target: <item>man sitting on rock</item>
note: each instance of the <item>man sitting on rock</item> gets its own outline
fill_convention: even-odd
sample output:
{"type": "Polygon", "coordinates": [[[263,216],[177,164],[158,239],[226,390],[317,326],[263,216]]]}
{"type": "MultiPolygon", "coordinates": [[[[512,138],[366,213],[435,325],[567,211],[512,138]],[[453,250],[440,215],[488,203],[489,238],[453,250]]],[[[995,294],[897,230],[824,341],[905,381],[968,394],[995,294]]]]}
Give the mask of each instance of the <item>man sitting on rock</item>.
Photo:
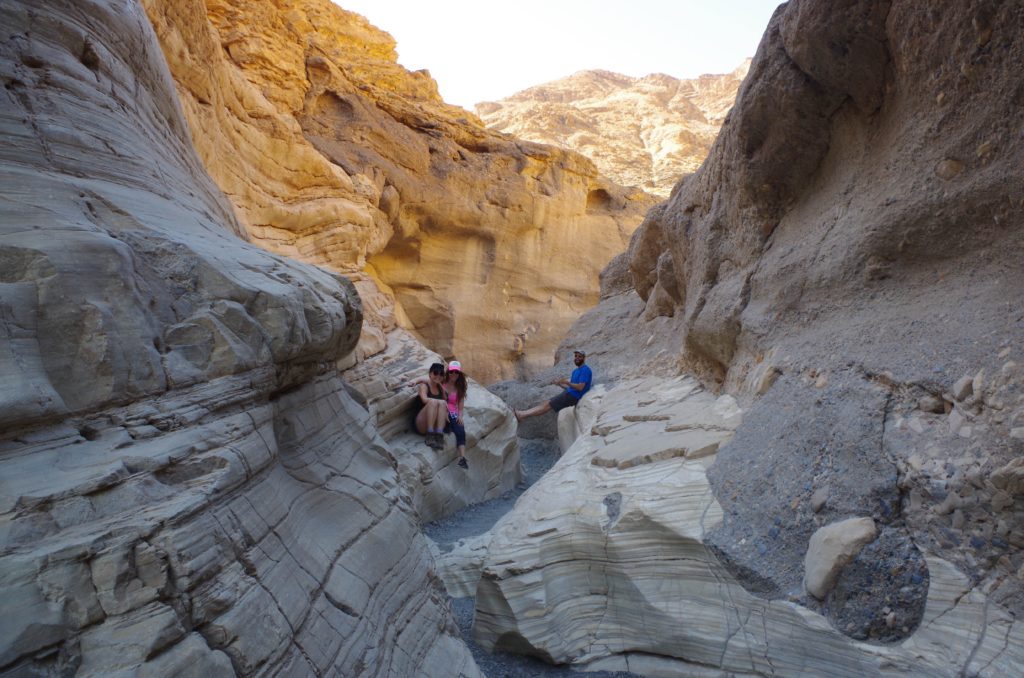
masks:
{"type": "Polygon", "coordinates": [[[565,387],[564,392],[539,405],[526,410],[513,410],[518,422],[526,418],[542,415],[552,410],[557,412],[567,407],[575,407],[583,395],[590,389],[592,381],[592,372],[589,366],[585,365],[586,353],[581,350],[574,350],[574,363],[576,367],[568,380],[564,378],[553,381],[552,384],[565,387]]]}

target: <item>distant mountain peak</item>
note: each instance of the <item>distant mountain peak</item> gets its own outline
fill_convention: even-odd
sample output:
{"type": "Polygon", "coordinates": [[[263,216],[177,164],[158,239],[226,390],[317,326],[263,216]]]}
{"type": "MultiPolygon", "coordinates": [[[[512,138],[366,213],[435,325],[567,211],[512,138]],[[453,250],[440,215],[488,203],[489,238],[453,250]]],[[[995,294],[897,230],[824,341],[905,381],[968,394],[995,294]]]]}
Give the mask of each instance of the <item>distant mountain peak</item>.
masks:
{"type": "Polygon", "coordinates": [[[602,172],[620,184],[637,186],[664,197],[682,176],[696,170],[706,156],[750,66],[751,60],[747,59],[728,74],[707,74],[691,79],[680,79],[664,73],[655,73],[634,77],[601,69],[581,70],[563,78],[530,87],[497,101],[476,104],[476,112],[489,127],[529,140],[551,144],[577,151],[591,158],[602,172]]]}

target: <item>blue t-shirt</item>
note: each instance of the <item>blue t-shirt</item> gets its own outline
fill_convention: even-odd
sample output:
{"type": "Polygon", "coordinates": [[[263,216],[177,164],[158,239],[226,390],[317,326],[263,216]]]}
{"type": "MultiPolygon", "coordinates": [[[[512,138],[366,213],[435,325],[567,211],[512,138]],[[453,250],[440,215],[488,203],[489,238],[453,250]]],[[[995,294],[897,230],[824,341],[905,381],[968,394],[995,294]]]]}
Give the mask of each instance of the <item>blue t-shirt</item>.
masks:
{"type": "Polygon", "coordinates": [[[585,364],[573,370],[569,381],[574,384],[583,383],[584,387],[581,391],[570,387],[566,387],[566,392],[578,399],[590,389],[592,380],[592,372],[589,366],[585,364]]]}

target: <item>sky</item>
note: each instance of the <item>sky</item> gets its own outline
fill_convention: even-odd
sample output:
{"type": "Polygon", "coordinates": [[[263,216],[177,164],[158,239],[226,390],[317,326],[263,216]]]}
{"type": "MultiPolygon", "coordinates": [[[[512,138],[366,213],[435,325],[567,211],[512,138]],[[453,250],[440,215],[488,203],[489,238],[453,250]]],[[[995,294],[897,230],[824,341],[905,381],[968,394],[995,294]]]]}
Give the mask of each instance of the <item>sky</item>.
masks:
{"type": "Polygon", "coordinates": [[[631,76],[664,73],[679,78],[691,78],[706,73],[728,73],[752,55],[779,0],[514,0],[510,2],[488,2],[481,0],[334,0],[341,7],[361,14],[396,39],[400,63],[409,70],[429,69],[445,101],[471,110],[475,103],[503,98],[523,89],[566,76],[581,70],[603,69],[631,76]]]}

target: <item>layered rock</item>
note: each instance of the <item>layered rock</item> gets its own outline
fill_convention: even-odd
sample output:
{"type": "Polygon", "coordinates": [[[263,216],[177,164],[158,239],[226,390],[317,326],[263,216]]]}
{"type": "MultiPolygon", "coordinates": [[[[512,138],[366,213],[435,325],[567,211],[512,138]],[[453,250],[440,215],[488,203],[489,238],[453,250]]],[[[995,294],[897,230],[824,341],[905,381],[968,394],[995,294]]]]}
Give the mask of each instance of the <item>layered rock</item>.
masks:
{"type": "Polygon", "coordinates": [[[196,146],[215,181],[225,190],[251,237],[268,248],[346,272],[362,270],[365,288],[381,283],[373,293],[393,297],[382,318],[369,311],[370,333],[359,354],[368,355],[382,348],[382,339],[396,324],[414,331],[433,351],[445,356],[458,355],[471,374],[484,382],[531,373],[549,365],[549,354],[576,316],[597,302],[597,272],[623,247],[652,199],[638,190],[622,188],[601,177],[591,162],[579,155],[488,131],[472,113],[442,103],[427,72],[410,73],[397,64],[393,40],[361,18],[325,0],[312,0],[299,6],[267,0],[144,0],[178,87],[196,146]]]}
{"type": "MultiPolygon", "coordinates": [[[[442,557],[444,579],[456,588],[473,582],[472,572],[479,572],[474,636],[485,647],[535,655],[550,662],[585,666],[591,670],[627,670],[644,675],[885,675],[1014,675],[1024,669],[1024,626],[994,600],[992,585],[976,586],[951,563],[933,555],[927,559],[932,584],[916,631],[898,644],[882,645],[852,640],[830,626],[824,618],[789,600],[767,600],[751,593],[722,563],[708,536],[721,525],[726,512],[714,493],[706,472],[730,449],[728,440],[743,418],[731,396],[711,396],[689,378],[632,380],[588,394],[576,409],[563,411],[562,418],[578,418],[581,434],[549,473],[523,495],[514,509],[484,538],[466,542],[442,557]]],[[[856,569],[856,558],[840,571],[856,569]]]]}
{"type": "Polygon", "coordinates": [[[7,38],[0,49],[2,91],[0,169],[6,198],[0,205],[0,516],[0,670],[14,674],[141,675],[319,674],[370,675],[480,675],[454,624],[392,452],[336,373],[334,365],[356,347],[362,307],[352,285],[334,273],[268,253],[237,237],[243,230],[194,151],[165,63],[145,12],[136,3],[9,3],[0,7],[7,38]]]}
{"type": "Polygon", "coordinates": [[[567,77],[530,88],[501,100],[476,104],[476,112],[489,127],[532,141],[551,144],[579,152],[593,160],[601,172],[621,184],[637,186],[665,198],[681,177],[695,171],[704,160],[733,102],[751,63],[747,60],[731,73],[720,75],[703,75],[694,79],[679,79],[660,73],[637,78],[601,70],[581,71],[567,77]]]}
{"type": "Polygon", "coordinates": [[[400,479],[412,502],[421,523],[431,522],[470,505],[498,497],[515,487],[522,477],[514,416],[507,405],[470,379],[463,416],[466,429],[468,471],[455,465],[458,459],[453,436],[445,436],[445,448],[435,451],[425,445],[423,436],[412,431],[416,391],[408,385],[411,380],[425,376],[430,363],[441,362],[441,358],[427,350],[408,333],[399,329],[387,335],[387,349],[359,363],[344,373],[345,379],[359,395],[369,412],[377,430],[389,444],[397,459],[400,479]]]}
{"type": "MultiPolygon", "coordinates": [[[[971,580],[997,588],[995,598],[1020,613],[1022,550],[1010,539],[1022,505],[988,479],[1022,451],[1011,431],[1024,412],[1015,348],[1024,336],[1024,324],[1011,310],[1024,293],[1024,273],[1017,264],[1024,252],[1024,207],[1017,194],[1023,140],[1006,130],[1019,128],[1024,87],[1014,74],[1024,53],[1020,8],[982,1],[944,14],[919,12],[908,3],[847,2],[838,12],[832,5],[805,1],[789,3],[773,17],[728,121],[705,165],[648,218],[631,243],[628,261],[648,317],[672,315],[683,331],[681,365],[734,392],[761,397],[727,451],[710,473],[727,518],[709,539],[732,570],[761,595],[782,598],[801,585],[801,557],[819,522],[868,515],[884,528],[874,557],[879,569],[864,568],[850,586],[838,586],[825,603],[834,624],[855,637],[895,640],[914,626],[884,624],[885,599],[903,596],[902,573],[923,569],[918,549],[956,564],[971,580]],[[752,545],[781,522],[786,539],[764,555],[752,545]],[[803,509],[816,492],[827,497],[816,514],[803,509]],[[900,576],[883,573],[885,562],[900,563],[900,576]],[[754,498],[752,486],[771,490],[754,498]]],[[[923,598],[912,595],[898,606],[912,610],[923,598]]]]}
{"type": "MultiPolygon", "coordinates": [[[[884,673],[895,666],[940,674],[1019,671],[1021,640],[1012,621],[1021,611],[1024,546],[1015,530],[1023,514],[1015,461],[1024,451],[1019,430],[1024,411],[1024,374],[1019,366],[1024,322],[1014,310],[1024,295],[1024,206],[1018,196],[1021,111],[1024,89],[1015,74],[1024,53],[1024,14],[1004,2],[977,2],[946,13],[922,12],[910,2],[822,3],[790,1],[775,13],[736,102],[705,164],[644,220],[623,260],[617,258],[603,275],[607,298],[576,325],[562,346],[588,346],[588,360],[609,383],[643,370],[695,372],[710,387],[734,394],[744,406],[744,421],[707,470],[700,492],[712,492],[722,515],[699,538],[715,557],[707,566],[731,582],[725,609],[736,613],[720,653],[705,657],[703,642],[678,650],[673,628],[640,643],[628,633],[650,628],[649,616],[619,621],[620,644],[551,641],[551,631],[571,640],[566,619],[494,604],[491,609],[509,643],[561,662],[640,650],[709,661],[711,666],[763,673],[766,666],[731,664],[728,658],[750,603],[769,611],[797,603],[796,616],[767,623],[809,646],[833,646],[836,659],[798,654],[821,671],[884,673]],[[829,574],[805,587],[808,549],[817,530],[854,518],[874,523],[875,539],[828,564],[829,574]],[[846,637],[890,644],[868,647],[828,633],[828,641],[797,619],[826,623],[846,637]],[[968,631],[942,638],[950,614],[968,631]]],[[[508,600],[534,596],[553,545],[533,551],[542,534],[510,536],[508,600]]],[[[653,589],[697,587],[706,579],[697,572],[654,577],[653,589]]],[[[616,610],[615,597],[634,598],[631,586],[609,586],[607,610],[616,610]]],[[[596,528],[580,526],[572,544],[584,543],[596,528]]],[[[584,508],[551,507],[552,514],[577,515],[584,508]]]]}

